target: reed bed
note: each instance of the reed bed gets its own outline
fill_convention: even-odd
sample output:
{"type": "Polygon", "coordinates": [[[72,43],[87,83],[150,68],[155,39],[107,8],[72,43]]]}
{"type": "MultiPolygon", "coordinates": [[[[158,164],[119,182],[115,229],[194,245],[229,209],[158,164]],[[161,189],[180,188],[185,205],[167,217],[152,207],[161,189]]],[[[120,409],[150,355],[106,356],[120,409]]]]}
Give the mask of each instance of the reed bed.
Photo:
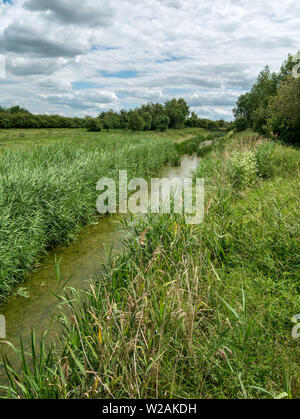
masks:
{"type": "Polygon", "coordinates": [[[57,317],[61,325],[61,335],[50,349],[45,349],[44,336],[39,347],[33,332],[31,354],[15,349],[22,362],[21,372],[16,371],[5,357],[5,366],[10,382],[6,397],[15,398],[213,398],[217,399],[248,398],[299,398],[299,345],[290,333],[293,326],[291,319],[299,310],[299,194],[297,194],[299,170],[299,150],[271,143],[251,134],[244,134],[220,142],[203,159],[196,176],[205,176],[207,180],[205,222],[198,226],[188,226],[180,215],[149,215],[145,218],[124,220],[128,232],[123,253],[109,256],[102,273],[92,282],[89,291],[79,291],[67,287],[58,298],[65,312],[57,317]],[[233,168],[237,153],[250,152],[256,157],[256,182],[252,182],[252,175],[247,178],[249,170],[247,158],[233,168]],[[237,173],[246,178],[242,182],[236,182],[237,173]],[[267,171],[263,171],[261,164],[264,157],[267,171]]]}
{"type": "Polygon", "coordinates": [[[154,175],[165,163],[178,161],[178,155],[172,141],[168,139],[132,135],[123,140],[121,136],[107,140],[79,144],[57,143],[51,145],[27,147],[21,150],[4,150],[0,158],[0,301],[7,297],[14,285],[22,280],[25,274],[33,268],[43,253],[53,246],[73,240],[80,229],[94,219],[96,215],[97,183],[100,178],[107,177],[118,180],[119,170],[127,170],[129,179],[135,177],[149,177],[154,175]]]}

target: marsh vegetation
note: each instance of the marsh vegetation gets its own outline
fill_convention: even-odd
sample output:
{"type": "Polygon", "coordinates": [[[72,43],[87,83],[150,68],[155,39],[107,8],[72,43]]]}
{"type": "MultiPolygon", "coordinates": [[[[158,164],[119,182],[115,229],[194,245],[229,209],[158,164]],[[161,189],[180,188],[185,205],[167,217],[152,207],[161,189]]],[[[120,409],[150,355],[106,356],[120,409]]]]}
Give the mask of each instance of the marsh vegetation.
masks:
{"type": "Polygon", "coordinates": [[[65,288],[58,299],[68,312],[59,316],[61,336],[51,348],[45,348],[43,338],[39,347],[33,333],[30,356],[18,351],[23,366],[19,374],[5,358],[5,367],[10,380],[9,397],[43,398],[291,398],[299,396],[299,386],[297,341],[291,338],[291,319],[295,312],[299,312],[299,184],[299,150],[269,141],[250,131],[245,133],[222,139],[212,147],[204,157],[195,175],[206,178],[206,212],[204,224],[189,227],[179,215],[149,215],[142,219],[124,221],[128,232],[124,251],[110,257],[103,266],[103,271],[86,291],[65,288]]]}

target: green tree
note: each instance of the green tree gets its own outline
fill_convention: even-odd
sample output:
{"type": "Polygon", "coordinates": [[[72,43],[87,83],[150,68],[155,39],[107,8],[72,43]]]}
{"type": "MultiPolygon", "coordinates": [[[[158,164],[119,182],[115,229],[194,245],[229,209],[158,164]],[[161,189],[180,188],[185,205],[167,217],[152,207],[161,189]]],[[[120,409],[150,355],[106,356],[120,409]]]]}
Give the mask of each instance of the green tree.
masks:
{"type": "Polygon", "coordinates": [[[155,130],[161,131],[165,131],[168,129],[170,121],[168,116],[165,114],[158,115],[158,114],[154,116],[153,125],[155,130]]]}
{"type": "Polygon", "coordinates": [[[129,116],[128,128],[133,131],[143,131],[145,126],[145,122],[143,119],[136,110],[134,111],[132,111],[129,116]]]}
{"type": "Polygon", "coordinates": [[[290,76],[285,81],[280,87],[277,94],[270,103],[268,110],[270,114],[267,124],[268,131],[274,134],[281,140],[289,143],[300,144],[300,78],[294,78],[290,76]]]}
{"type": "Polygon", "coordinates": [[[142,112],[140,116],[141,116],[144,121],[144,130],[151,130],[152,124],[152,117],[150,112],[142,112]]]}
{"type": "Polygon", "coordinates": [[[198,116],[195,112],[192,112],[189,118],[185,120],[185,126],[188,127],[198,127],[200,126],[199,123],[200,122],[198,116]]]}
{"type": "Polygon", "coordinates": [[[128,111],[123,109],[123,110],[120,111],[120,128],[122,129],[126,129],[128,128],[129,118],[129,113],[128,111]]]}
{"type": "Polygon", "coordinates": [[[259,75],[256,82],[253,86],[250,92],[239,97],[236,108],[234,110],[234,116],[237,118],[244,117],[239,121],[247,122],[247,128],[252,128],[261,133],[265,133],[265,127],[268,116],[267,107],[270,99],[276,95],[278,87],[278,75],[275,73],[270,71],[270,69],[267,65],[264,70],[259,75]]]}
{"type": "Polygon", "coordinates": [[[86,123],[86,127],[88,131],[93,132],[100,132],[102,129],[102,125],[99,119],[93,118],[88,118],[86,123]]]}
{"type": "MultiPolygon", "coordinates": [[[[287,60],[284,61],[281,67],[280,72],[278,76],[279,84],[285,80],[286,78],[292,74],[292,71],[295,64],[293,61],[293,56],[290,54],[289,53],[287,60]]],[[[299,51],[298,52],[299,54],[299,51]]]]}
{"type": "Polygon", "coordinates": [[[179,129],[183,127],[185,121],[189,114],[189,107],[184,99],[180,98],[181,99],[173,99],[165,103],[165,109],[166,113],[170,120],[170,124],[169,126],[170,128],[179,129]]]}
{"type": "Polygon", "coordinates": [[[227,124],[225,120],[221,119],[217,121],[216,121],[220,129],[225,128],[226,128],[227,124]]]}
{"type": "Polygon", "coordinates": [[[112,110],[106,111],[108,112],[103,112],[99,115],[99,119],[100,119],[104,129],[117,129],[121,128],[120,115],[116,112],[111,109],[112,110]]]}
{"type": "Polygon", "coordinates": [[[242,115],[241,115],[237,117],[234,122],[234,129],[235,129],[239,132],[241,132],[245,130],[249,127],[248,121],[246,117],[242,115]]]}
{"type": "Polygon", "coordinates": [[[19,113],[23,113],[30,114],[30,112],[24,108],[22,108],[19,106],[14,106],[8,109],[8,111],[9,113],[14,114],[19,113]]]}
{"type": "Polygon", "coordinates": [[[279,72],[279,73],[272,72],[268,66],[260,73],[250,92],[244,94],[239,97],[236,106],[233,111],[234,115],[236,119],[235,123],[236,127],[241,127],[251,128],[262,134],[266,134],[268,130],[267,125],[270,115],[270,111],[268,106],[271,101],[277,94],[277,92],[281,84],[291,75],[294,64],[293,62],[293,58],[290,54],[287,59],[283,63],[279,72]]]}

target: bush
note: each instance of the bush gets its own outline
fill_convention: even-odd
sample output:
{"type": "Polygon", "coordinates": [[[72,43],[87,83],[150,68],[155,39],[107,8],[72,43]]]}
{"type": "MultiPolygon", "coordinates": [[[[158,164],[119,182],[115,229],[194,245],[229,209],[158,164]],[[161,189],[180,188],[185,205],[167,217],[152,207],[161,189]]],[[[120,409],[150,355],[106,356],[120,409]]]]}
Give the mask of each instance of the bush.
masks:
{"type": "Polygon", "coordinates": [[[234,125],[235,129],[239,132],[241,132],[245,130],[249,127],[249,123],[245,116],[240,116],[238,117],[237,117],[234,123],[234,125]]]}
{"type": "Polygon", "coordinates": [[[200,140],[197,138],[192,138],[177,144],[176,143],[176,148],[179,153],[182,154],[186,154],[191,155],[196,154],[199,150],[200,140]]]}
{"type": "Polygon", "coordinates": [[[250,186],[254,183],[258,173],[258,169],[257,165],[256,156],[253,151],[245,151],[243,152],[235,152],[232,157],[228,162],[228,167],[229,177],[231,181],[233,186],[239,188],[247,186],[250,186]]]}
{"type": "Polygon", "coordinates": [[[86,127],[89,132],[100,132],[102,129],[102,125],[100,121],[96,119],[91,118],[87,120],[86,127]]]}
{"type": "Polygon", "coordinates": [[[275,147],[275,144],[271,142],[267,142],[269,143],[264,143],[259,146],[256,152],[256,158],[258,173],[261,178],[265,179],[270,178],[273,176],[274,170],[274,163],[272,159],[272,155],[273,155],[275,147]]]}

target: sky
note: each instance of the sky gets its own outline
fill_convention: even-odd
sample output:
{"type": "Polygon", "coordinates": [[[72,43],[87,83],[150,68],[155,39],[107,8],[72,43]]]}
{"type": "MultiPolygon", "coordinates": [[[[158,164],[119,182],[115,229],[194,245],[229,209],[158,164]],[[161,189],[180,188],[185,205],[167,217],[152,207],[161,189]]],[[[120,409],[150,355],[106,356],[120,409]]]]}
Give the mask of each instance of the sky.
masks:
{"type": "Polygon", "coordinates": [[[261,70],[267,64],[276,72],[289,53],[294,54],[300,49],[300,4],[298,0],[175,0],[0,0],[0,54],[6,58],[6,79],[0,79],[0,106],[20,105],[35,113],[55,113],[70,116],[96,115],[105,110],[112,109],[116,110],[133,108],[148,102],[164,102],[173,97],[183,97],[194,111],[202,118],[231,120],[233,108],[239,95],[249,90],[261,70]]]}

